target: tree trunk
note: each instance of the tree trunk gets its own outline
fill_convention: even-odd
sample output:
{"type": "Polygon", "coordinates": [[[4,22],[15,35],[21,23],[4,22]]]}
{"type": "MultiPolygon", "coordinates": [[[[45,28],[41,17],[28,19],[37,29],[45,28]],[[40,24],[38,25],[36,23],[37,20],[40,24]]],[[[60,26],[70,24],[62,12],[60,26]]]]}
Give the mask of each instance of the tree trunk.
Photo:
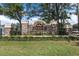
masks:
{"type": "Polygon", "coordinates": [[[20,24],[19,29],[19,35],[23,34],[22,33],[22,27],[21,20],[19,20],[19,26],[20,24]]]}
{"type": "Polygon", "coordinates": [[[60,32],[59,27],[60,29],[59,22],[59,10],[58,12],[59,8],[58,10],[59,6],[58,8],[58,3],[54,4],[56,5],[56,14],[57,18],[56,16],[57,24],[57,33],[59,36],[59,30],[60,32]]]}
{"type": "Polygon", "coordinates": [[[78,16],[78,32],[79,30],[79,14],[78,16]]]}
{"type": "Polygon", "coordinates": [[[78,32],[79,30],[79,10],[78,12],[78,32]]]}
{"type": "Polygon", "coordinates": [[[23,34],[22,33],[22,29],[21,18],[18,11],[16,13],[16,17],[19,22],[19,26],[20,24],[19,29],[19,35],[23,34]]]}
{"type": "Polygon", "coordinates": [[[79,4],[77,4],[77,11],[78,15],[77,13],[78,17],[78,32],[79,30],[79,9],[78,11],[79,7],[79,4]]]}

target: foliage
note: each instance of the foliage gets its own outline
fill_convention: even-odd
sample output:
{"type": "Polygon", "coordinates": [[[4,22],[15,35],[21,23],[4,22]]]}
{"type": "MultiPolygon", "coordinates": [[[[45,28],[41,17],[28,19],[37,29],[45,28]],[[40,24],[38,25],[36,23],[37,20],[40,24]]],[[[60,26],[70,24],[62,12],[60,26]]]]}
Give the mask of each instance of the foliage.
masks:
{"type": "Polygon", "coordinates": [[[16,24],[11,24],[11,29],[10,34],[13,35],[19,35],[20,33],[20,27],[18,23],[16,24]]]}
{"type": "Polygon", "coordinates": [[[19,21],[20,29],[20,35],[21,33],[21,20],[24,14],[24,13],[23,9],[24,11],[23,4],[15,3],[10,3],[12,4],[8,3],[4,3],[4,5],[3,3],[0,9],[0,14],[3,15],[8,16],[13,19],[15,19],[19,21]]]}
{"type": "Polygon", "coordinates": [[[71,18],[67,15],[67,13],[66,9],[68,9],[67,6],[68,8],[70,4],[66,3],[68,4],[64,3],[48,3],[44,4],[41,4],[41,5],[43,9],[43,13],[41,14],[42,20],[46,21],[48,24],[52,19],[53,21],[53,19],[57,21],[58,25],[57,29],[58,27],[58,34],[63,35],[63,33],[65,33],[64,27],[65,23],[65,21],[67,18],[71,18]],[[61,23],[62,25],[59,24],[61,23]],[[60,20],[61,22],[59,22],[60,20]]]}

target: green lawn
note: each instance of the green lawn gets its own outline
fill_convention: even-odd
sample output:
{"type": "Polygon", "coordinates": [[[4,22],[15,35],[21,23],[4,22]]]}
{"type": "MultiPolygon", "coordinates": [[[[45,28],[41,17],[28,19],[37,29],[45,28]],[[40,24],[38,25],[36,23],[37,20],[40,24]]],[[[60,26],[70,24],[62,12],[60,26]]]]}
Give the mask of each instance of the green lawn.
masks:
{"type": "Polygon", "coordinates": [[[79,55],[79,46],[73,46],[71,43],[73,42],[68,43],[70,42],[62,41],[0,41],[0,55],[5,55],[3,56],[7,55],[11,56],[9,55],[14,56],[14,55],[17,56],[21,56],[19,55],[25,56],[23,55],[27,56],[31,56],[29,55],[34,56],[55,56],[53,55],[60,56],[58,55],[62,56],[65,55],[63,56],[67,56],[68,54],[68,56],[75,55],[79,55]]]}

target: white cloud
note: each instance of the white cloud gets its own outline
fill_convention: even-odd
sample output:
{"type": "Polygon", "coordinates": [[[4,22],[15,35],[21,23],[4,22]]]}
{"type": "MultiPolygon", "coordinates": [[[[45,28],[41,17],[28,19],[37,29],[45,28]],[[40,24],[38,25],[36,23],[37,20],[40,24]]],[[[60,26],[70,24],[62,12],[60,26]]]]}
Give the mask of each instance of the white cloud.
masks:
{"type": "MultiPolygon", "coordinates": [[[[18,23],[18,21],[14,19],[10,19],[7,17],[3,15],[0,15],[0,20],[2,25],[5,24],[5,25],[8,24],[14,23],[18,23]]],[[[38,20],[39,17],[33,17],[29,19],[29,24],[33,24],[34,22],[38,20]]]]}
{"type": "Polygon", "coordinates": [[[5,24],[17,23],[18,21],[14,19],[10,19],[7,17],[3,15],[0,15],[0,19],[2,26],[3,24],[7,25],[5,24]]]}
{"type": "MultiPolygon", "coordinates": [[[[3,15],[0,15],[0,18],[1,24],[5,24],[6,26],[6,24],[17,23],[18,21],[14,19],[10,19],[7,17],[3,15]]],[[[73,24],[71,25],[76,24],[78,19],[77,20],[77,15],[72,14],[70,17],[71,17],[71,19],[67,19],[69,23],[73,24]]],[[[31,19],[30,17],[29,24],[32,24],[40,18],[41,17],[32,17],[31,19]]]]}
{"type": "Polygon", "coordinates": [[[69,23],[73,24],[72,25],[77,23],[78,19],[78,16],[73,14],[69,16],[71,17],[71,19],[67,19],[69,23]]]}
{"type": "Polygon", "coordinates": [[[33,24],[35,21],[39,20],[40,17],[33,17],[29,19],[29,24],[33,24]]]}
{"type": "Polygon", "coordinates": [[[9,20],[12,22],[10,23],[18,23],[18,21],[14,19],[9,20]]]}

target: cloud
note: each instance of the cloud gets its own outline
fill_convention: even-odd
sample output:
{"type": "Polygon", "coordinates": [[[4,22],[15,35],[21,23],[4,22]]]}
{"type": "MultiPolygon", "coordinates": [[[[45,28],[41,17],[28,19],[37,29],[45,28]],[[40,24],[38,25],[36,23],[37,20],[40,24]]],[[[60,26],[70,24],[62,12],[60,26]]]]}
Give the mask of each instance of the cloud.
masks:
{"type": "Polygon", "coordinates": [[[35,21],[39,20],[40,17],[36,17],[38,16],[34,17],[33,17],[29,19],[29,24],[33,24],[35,21]]]}
{"type": "Polygon", "coordinates": [[[74,24],[79,23],[77,22],[78,20],[78,16],[73,14],[69,16],[71,17],[71,19],[67,19],[67,21],[73,25],[74,24]]]}
{"type": "MultiPolygon", "coordinates": [[[[0,20],[2,25],[5,24],[5,25],[8,24],[14,23],[18,23],[18,21],[14,19],[11,19],[3,15],[0,15],[0,20]]],[[[74,24],[76,24],[78,19],[77,20],[77,15],[72,14],[70,17],[71,17],[71,19],[67,19],[67,21],[73,25],[74,24]]],[[[35,16],[35,17],[30,18],[29,20],[29,24],[32,24],[40,18],[40,17],[35,16]]],[[[27,19],[24,20],[27,21],[27,19]]]]}
{"type": "MultiPolygon", "coordinates": [[[[2,26],[3,24],[6,25],[7,24],[18,23],[18,21],[14,19],[11,19],[3,15],[0,15],[0,19],[2,26]]],[[[29,24],[33,24],[34,22],[38,20],[39,17],[35,16],[37,17],[33,17],[29,19],[29,24]]],[[[28,21],[26,19],[23,21],[28,21]]]]}
{"type": "Polygon", "coordinates": [[[18,22],[18,21],[14,19],[10,19],[7,17],[3,15],[0,15],[0,20],[2,25],[6,24],[5,25],[7,24],[16,23],[18,22]]]}

